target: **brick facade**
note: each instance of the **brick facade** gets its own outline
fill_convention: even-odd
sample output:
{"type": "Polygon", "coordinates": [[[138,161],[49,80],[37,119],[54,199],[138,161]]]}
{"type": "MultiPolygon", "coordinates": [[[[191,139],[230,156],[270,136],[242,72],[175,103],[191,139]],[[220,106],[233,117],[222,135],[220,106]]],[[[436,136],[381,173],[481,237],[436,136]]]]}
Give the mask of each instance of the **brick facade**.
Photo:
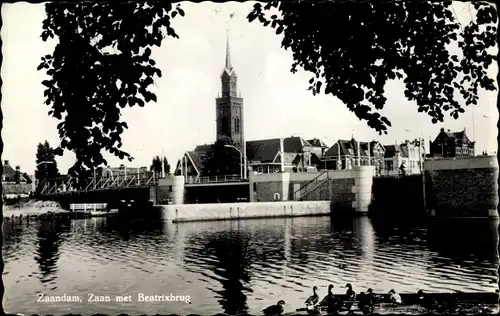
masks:
{"type": "Polygon", "coordinates": [[[281,201],[283,189],[282,191],[283,182],[279,181],[271,181],[269,182],[256,182],[252,185],[256,186],[250,190],[256,189],[254,197],[256,202],[257,201],[263,202],[268,201],[274,201],[274,196],[277,192],[280,196],[281,201]]]}

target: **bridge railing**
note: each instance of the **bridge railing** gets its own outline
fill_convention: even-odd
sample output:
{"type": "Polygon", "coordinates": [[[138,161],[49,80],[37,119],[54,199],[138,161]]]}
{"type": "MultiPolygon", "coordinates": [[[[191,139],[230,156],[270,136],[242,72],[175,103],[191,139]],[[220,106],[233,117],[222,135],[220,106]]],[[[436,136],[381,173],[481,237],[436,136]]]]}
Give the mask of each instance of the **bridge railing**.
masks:
{"type": "Polygon", "coordinates": [[[243,182],[247,180],[243,179],[242,179],[240,175],[222,175],[218,176],[214,176],[196,177],[187,177],[186,180],[186,184],[203,184],[218,183],[239,182],[243,182]]]}
{"type": "Polygon", "coordinates": [[[45,180],[38,185],[38,192],[42,195],[64,194],[79,191],[87,191],[104,190],[118,188],[127,188],[151,186],[156,184],[157,180],[154,175],[144,174],[134,176],[113,178],[103,177],[89,178],[80,185],[81,189],[76,189],[76,179],[71,178],[45,180]]]}

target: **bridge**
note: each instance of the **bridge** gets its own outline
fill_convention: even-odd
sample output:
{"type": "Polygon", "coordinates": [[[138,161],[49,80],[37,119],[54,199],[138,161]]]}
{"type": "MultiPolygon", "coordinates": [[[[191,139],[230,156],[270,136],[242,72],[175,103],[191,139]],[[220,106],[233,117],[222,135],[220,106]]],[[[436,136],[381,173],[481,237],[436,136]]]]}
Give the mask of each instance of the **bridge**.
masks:
{"type": "Polygon", "coordinates": [[[121,178],[101,177],[88,178],[80,188],[82,189],[77,189],[76,183],[76,179],[72,177],[66,178],[61,178],[46,180],[42,181],[38,186],[39,194],[43,196],[49,196],[70,194],[80,192],[112,190],[130,188],[142,188],[154,186],[158,183],[158,178],[145,174],[143,175],[138,175],[121,178]]]}
{"type": "MultiPolygon", "coordinates": [[[[76,179],[69,177],[64,177],[42,181],[37,187],[38,191],[41,196],[57,196],[85,192],[101,191],[123,189],[144,188],[153,187],[157,185],[160,179],[149,173],[124,177],[98,177],[88,178],[77,190],[76,179]]],[[[185,187],[213,186],[224,185],[240,185],[249,183],[247,179],[243,179],[238,175],[223,175],[221,176],[191,177],[185,177],[185,187]]]]}
{"type": "Polygon", "coordinates": [[[229,185],[237,185],[248,184],[248,179],[244,179],[239,175],[222,175],[220,176],[216,176],[194,177],[187,177],[185,180],[185,187],[206,186],[229,185]]]}

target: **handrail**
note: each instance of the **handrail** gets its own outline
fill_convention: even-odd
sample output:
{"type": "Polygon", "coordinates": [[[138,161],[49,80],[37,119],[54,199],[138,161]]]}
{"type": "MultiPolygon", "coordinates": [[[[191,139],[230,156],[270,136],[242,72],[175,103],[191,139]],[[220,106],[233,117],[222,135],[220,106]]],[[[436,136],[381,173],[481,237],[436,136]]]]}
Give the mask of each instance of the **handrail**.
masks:
{"type": "Polygon", "coordinates": [[[310,188],[304,192],[302,193],[301,198],[305,197],[318,188],[324,183],[328,181],[329,180],[329,176],[328,178],[322,180],[317,183],[314,187],[310,188]]]}
{"type": "Polygon", "coordinates": [[[74,189],[72,184],[74,179],[72,177],[66,178],[44,179],[38,185],[41,195],[50,195],[65,194],[77,191],[96,191],[112,189],[128,188],[150,186],[155,185],[157,182],[153,175],[151,178],[148,174],[141,174],[143,175],[136,176],[126,179],[121,179],[117,178],[113,179],[109,178],[93,178],[89,177],[80,190],[74,189]],[[94,188],[93,184],[99,184],[94,188]]]}
{"type": "Polygon", "coordinates": [[[200,184],[217,183],[238,182],[242,182],[247,181],[244,179],[240,177],[242,176],[238,175],[223,175],[219,176],[215,176],[194,177],[186,177],[185,179],[185,183],[188,184],[200,184]]]}
{"type": "MultiPolygon", "coordinates": [[[[307,182],[304,186],[302,186],[294,192],[294,199],[297,199],[297,193],[301,192],[299,191],[304,191],[311,185],[318,182],[318,179],[325,174],[327,175],[327,180],[329,176],[328,171],[329,170],[324,170],[317,176],[311,180],[307,182]]],[[[320,181],[323,180],[322,178],[320,181]]]]}

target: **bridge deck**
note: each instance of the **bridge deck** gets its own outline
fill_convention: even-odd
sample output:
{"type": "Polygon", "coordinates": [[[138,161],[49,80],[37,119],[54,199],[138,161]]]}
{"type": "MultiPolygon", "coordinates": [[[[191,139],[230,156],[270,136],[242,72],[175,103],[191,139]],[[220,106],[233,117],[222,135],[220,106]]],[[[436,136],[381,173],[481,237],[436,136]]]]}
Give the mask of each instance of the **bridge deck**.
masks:
{"type": "MultiPolygon", "coordinates": [[[[43,181],[39,186],[41,196],[54,196],[72,194],[84,192],[137,188],[144,188],[153,187],[158,184],[158,179],[153,176],[145,175],[139,175],[126,178],[89,178],[84,185],[77,186],[74,178],[62,178],[43,181]],[[75,189],[79,187],[82,189],[75,189]]],[[[206,186],[233,185],[244,185],[248,184],[248,180],[234,175],[226,175],[224,176],[194,177],[187,177],[185,183],[185,187],[206,186]]]]}

